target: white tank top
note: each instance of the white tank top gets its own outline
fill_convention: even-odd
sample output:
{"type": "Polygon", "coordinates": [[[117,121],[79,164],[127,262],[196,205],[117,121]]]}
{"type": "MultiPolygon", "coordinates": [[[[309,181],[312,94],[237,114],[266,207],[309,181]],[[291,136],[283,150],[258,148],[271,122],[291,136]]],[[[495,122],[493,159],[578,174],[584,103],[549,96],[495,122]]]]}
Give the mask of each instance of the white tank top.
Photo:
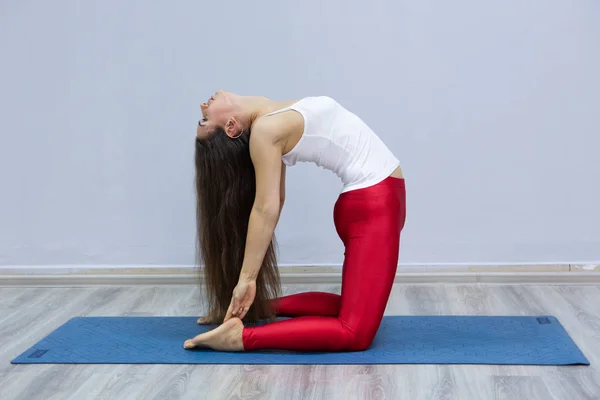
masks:
{"type": "Polygon", "coordinates": [[[282,161],[288,166],[292,166],[299,162],[311,162],[325,169],[333,171],[343,182],[342,192],[368,187],[377,184],[389,176],[399,165],[399,161],[383,142],[358,116],[347,110],[330,97],[321,96],[305,98],[288,107],[266,114],[266,116],[290,110],[296,111],[304,117],[304,131],[299,141],[292,150],[282,157],[282,161]]]}

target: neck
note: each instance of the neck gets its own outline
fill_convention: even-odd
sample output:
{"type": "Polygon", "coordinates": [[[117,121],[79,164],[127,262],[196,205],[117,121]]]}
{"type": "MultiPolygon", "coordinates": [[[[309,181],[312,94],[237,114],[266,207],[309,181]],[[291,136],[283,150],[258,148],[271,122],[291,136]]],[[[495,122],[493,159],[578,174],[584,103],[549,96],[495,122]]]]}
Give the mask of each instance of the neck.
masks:
{"type": "Polygon", "coordinates": [[[242,115],[241,119],[244,126],[251,126],[254,121],[259,117],[264,114],[270,111],[273,107],[274,101],[262,96],[243,96],[239,98],[239,104],[242,111],[242,115]]]}

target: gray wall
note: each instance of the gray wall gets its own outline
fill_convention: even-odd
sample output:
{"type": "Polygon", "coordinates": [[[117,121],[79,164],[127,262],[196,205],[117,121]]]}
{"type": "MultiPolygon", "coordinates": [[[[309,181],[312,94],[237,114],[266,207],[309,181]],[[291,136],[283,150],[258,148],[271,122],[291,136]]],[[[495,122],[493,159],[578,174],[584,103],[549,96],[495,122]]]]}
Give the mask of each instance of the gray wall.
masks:
{"type": "MultiPolygon", "coordinates": [[[[29,2],[4,0],[0,16],[0,118],[0,265],[188,265],[194,262],[193,142],[199,102],[219,87],[244,94],[258,94],[283,99],[322,94],[332,96],[367,121],[400,158],[407,179],[408,213],[400,263],[471,263],[579,262],[600,260],[600,77],[600,4],[594,0],[480,1],[317,1],[209,2],[75,1],[29,2]]],[[[278,230],[281,264],[339,264],[343,250],[332,223],[332,207],[341,186],[335,176],[309,164],[289,169],[287,202],[278,230]]]]}

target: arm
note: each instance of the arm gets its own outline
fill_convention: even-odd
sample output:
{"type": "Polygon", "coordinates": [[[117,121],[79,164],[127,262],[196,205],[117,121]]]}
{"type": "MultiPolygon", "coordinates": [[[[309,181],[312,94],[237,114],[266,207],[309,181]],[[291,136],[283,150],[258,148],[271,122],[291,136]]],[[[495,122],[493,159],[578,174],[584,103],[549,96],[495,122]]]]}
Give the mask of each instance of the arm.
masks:
{"type": "Polygon", "coordinates": [[[282,149],[278,143],[274,124],[269,122],[260,127],[254,126],[254,137],[250,147],[250,154],[255,168],[256,184],[256,194],[254,204],[250,214],[244,258],[240,275],[240,279],[254,281],[257,277],[268,247],[272,239],[274,231],[278,221],[283,201],[285,169],[281,160],[282,149]]]}
{"type": "Polygon", "coordinates": [[[280,188],[280,206],[279,213],[281,214],[282,209],[285,201],[285,191],[286,171],[286,166],[282,161],[281,167],[280,188]]]}

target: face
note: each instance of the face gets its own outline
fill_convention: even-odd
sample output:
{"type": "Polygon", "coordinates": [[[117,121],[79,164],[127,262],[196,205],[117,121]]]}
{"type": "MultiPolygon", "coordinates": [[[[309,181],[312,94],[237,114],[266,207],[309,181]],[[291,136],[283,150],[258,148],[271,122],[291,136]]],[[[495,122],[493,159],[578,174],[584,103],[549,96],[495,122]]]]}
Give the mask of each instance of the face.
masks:
{"type": "Polygon", "coordinates": [[[202,119],[198,122],[197,135],[200,138],[205,138],[213,131],[215,127],[220,127],[226,130],[227,134],[236,134],[237,126],[237,122],[233,115],[237,105],[236,101],[237,97],[234,93],[219,90],[205,102],[200,104],[202,115],[202,119]]]}

